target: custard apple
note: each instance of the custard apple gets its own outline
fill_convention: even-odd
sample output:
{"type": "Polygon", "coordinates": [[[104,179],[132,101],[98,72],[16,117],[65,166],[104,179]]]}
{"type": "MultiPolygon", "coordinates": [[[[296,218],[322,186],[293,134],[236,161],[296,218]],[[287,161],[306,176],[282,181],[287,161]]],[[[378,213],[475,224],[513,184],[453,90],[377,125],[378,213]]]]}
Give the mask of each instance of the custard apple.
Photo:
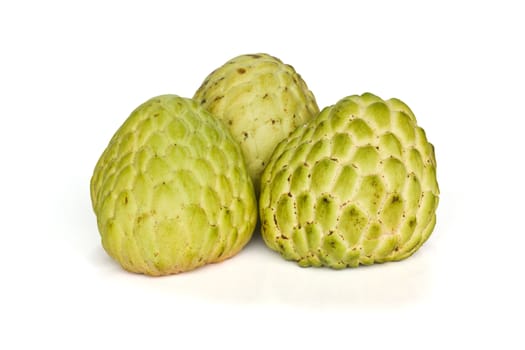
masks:
{"type": "Polygon", "coordinates": [[[317,115],[319,111],[315,98],[301,77],[292,66],[285,64],[278,59],[267,54],[262,53],[237,56],[211,73],[204,81],[194,95],[194,99],[215,116],[222,120],[229,128],[235,139],[239,142],[257,193],[258,192],[260,176],[275,146],[295,129],[317,115]]]}
{"type": "Polygon", "coordinates": [[[412,255],[429,237],[435,226],[439,192],[436,176],[436,162],[433,146],[427,140],[424,130],[417,126],[415,116],[406,104],[398,99],[384,100],[370,93],[345,97],[334,105],[326,108],[314,119],[294,132],[277,146],[262,175],[259,203],[262,236],[267,246],[278,252],[286,259],[295,261],[301,266],[326,266],[334,268],[356,267],[360,264],[369,264],[400,260],[412,255]]]}
{"type": "Polygon", "coordinates": [[[151,99],[136,108],[112,138],[95,167],[90,186],[92,203],[104,249],[128,271],[150,275],[165,275],[187,271],[208,263],[219,262],[236,254],[250,239],[257,220],[256,200],[253,187],[238,145],[225,126],[194,101],[174,95],[163,95],[151,99]]]}

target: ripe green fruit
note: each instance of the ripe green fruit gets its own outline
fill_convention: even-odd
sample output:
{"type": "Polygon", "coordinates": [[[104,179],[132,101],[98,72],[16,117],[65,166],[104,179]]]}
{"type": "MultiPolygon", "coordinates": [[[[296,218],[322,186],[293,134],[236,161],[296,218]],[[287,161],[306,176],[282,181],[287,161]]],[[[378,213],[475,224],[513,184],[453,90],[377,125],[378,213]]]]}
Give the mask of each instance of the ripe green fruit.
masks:
{"type": "Polygon", "coordinates": [[[208,76],[194,95],[194,99],[215,116],[222,120],[229,128],[235,139],[239,142],[257,193],[259,186],[260,176],[275,146],[299,126],[303,124],[318,114],[319,109],[313,95],[301,77],[292,66],[285,64],[278,59],[266,54],[254,54],[235,57],[214,71],[208,76]]]}
{"type": "Polygon", "coordinates": [[[360,96],[350,96],[325,109],[312,121],[296,130],[277,146],[262,176],[259,204],[262,235],[266,244],[287,259],[296,261],[300,266],[326,266],[337,268],[400,260],[412,255],[429,237],[435,226],[439,192],[436,176],[436,163],[433,146],[428,142],[424,130],[417,126],[414,114],[404,103],[397,99],[384,100],[369,93],[360,96]]]}
{"type": "Polygon", "coordinates": [[[244,163],[240,149],[226,127],[194,101],[173,95],[165,95],[150,99],[135,110],[115,134],[96,165],[91,181],[91,197],[104,249],[127,270],[148,275],[166,275],[190,270],[208,263],[219,262],[236,254],[249,241],[257,220],[256,200],[252,183],[244,163]]]}

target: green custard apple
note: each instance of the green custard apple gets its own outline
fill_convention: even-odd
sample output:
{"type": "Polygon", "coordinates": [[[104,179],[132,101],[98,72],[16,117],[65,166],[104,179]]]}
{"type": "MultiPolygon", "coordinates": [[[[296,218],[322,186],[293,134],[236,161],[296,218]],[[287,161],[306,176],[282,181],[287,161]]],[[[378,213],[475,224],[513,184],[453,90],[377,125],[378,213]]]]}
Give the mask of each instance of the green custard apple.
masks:
{"type": "Polygon", "coordinates": [[[436,176],[436,162],[433,145],[428,142],[424,130],[417,125],[415,116],[406,104],[397,99],[384,100],[370,93],[345,97],[334,105],[326,108],[315,118],[295,131],[277,146],[262,175],[259,203],[262,236],[267,246],[278,252],[286,259],[295,261],[301,266],[323,266],[341,268],[400,260],[410,256],[429,238],[435,226],[439,192],[436,176]]]}
{"type": "Polygon", "coordinates": [[[245,165],[240,148],[222,122],[212,116],[195,101],[174,95],[164,95],[150,99],[134,110],[112,138],[95,167],[90,186],[92,203],[104,249],[113,258],[126,270],[149,275],[165,275],[188,271],[208,263],[218,262],[237,254],[251,238],[257,219],[257,207],[253,185],[245,165]]]}
{"type": "Polygon", "coordinates": [[[232,59],[211,73],[204,81],[194,95],[194,99],[215,116],[222,120],[229,128],[235,139],[239,142],[257,193],[258,192],[260,176],[275,146],[295,129],[317,115],[319,111],[315,98],[301,77],[292,66],[285,64],[280,60],[267,54],[260,53],[239,56],[232,59]]]}

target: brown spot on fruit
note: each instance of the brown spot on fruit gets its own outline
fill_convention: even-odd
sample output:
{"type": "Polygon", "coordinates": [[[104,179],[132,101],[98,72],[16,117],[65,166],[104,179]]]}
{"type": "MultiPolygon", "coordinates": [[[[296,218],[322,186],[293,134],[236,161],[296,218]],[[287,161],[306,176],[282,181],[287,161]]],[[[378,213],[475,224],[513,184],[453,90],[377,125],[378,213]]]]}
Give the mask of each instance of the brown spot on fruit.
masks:
{"type": "Polygon", "coordinates": [[[238,68],[237,71],[239,74],[244,74],[246,71],[246,69],[242,68],[238,68]]]}

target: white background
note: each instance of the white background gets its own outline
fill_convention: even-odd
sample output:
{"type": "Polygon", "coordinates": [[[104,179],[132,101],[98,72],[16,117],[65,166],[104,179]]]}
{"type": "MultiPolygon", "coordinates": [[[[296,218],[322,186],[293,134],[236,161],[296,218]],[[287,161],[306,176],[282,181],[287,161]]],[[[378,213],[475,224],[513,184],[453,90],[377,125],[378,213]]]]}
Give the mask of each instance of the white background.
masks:
{"type": "Polygon", "coordinates": [[[298,2],[164,1],[7,1],[0,3],[0,221],[0,349],[64,348],[69,349],[205,348],[224,349],[378,348],[383,349],[492,348],[523,349],[525,248],[523,168],[525,103],[525,22],[520,1],[340,1],[298,2]],[[399,97],[411,107],[436,150],[441,195],[436,229],[427,243],[413,256],[405,261],[342,271],[300,268],[265,248],[257,237],[236,258],[177,276],[154,278],[126,273],[103,252],[89,196],[89,182],[95,163],[114,132],[136,106],[153,96],[170,92],[190,98],[208,73],[236,55],[265,51],[294,66],[315,94],[321,108],[334,103],[342,97],[370,91],[384,98],[399,97]]]}

